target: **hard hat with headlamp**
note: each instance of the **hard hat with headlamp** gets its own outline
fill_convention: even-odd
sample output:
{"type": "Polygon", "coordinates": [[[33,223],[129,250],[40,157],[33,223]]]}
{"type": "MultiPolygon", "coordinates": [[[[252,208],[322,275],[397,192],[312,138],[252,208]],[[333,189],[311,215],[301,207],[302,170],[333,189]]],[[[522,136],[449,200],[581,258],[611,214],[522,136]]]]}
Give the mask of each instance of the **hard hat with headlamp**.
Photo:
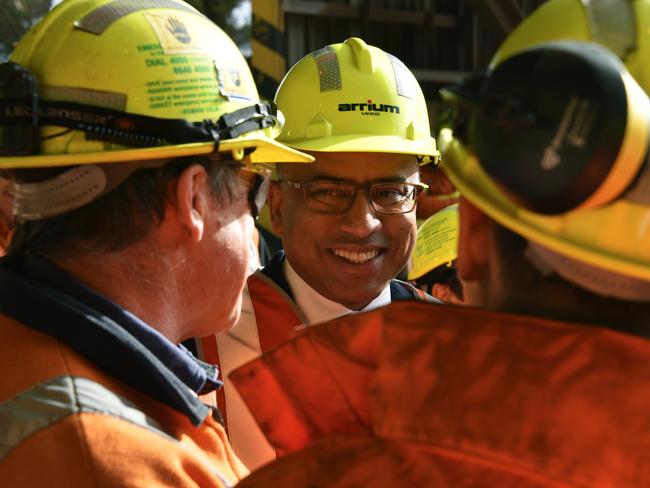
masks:
{"type": "Polygon", "coordinates": [[[272,103],[260,101],[251,73],[238,48],[224,32],[194,8],[179,0],[136,2],[100,0],[66,0],[59,5],[21,39],[8,62],[0,66],[0,168],[33,168],[83,165],[63,184],[74,185],[85,178],[102,186],[101,163],[137,163],[136,167],[160,165],[173,158],[224,153],[231,159],[242,160],[245,153],[251,153],[252,162],[308,162],[313,158],[273,141],[282,128],[282,117],[272,103]]]}

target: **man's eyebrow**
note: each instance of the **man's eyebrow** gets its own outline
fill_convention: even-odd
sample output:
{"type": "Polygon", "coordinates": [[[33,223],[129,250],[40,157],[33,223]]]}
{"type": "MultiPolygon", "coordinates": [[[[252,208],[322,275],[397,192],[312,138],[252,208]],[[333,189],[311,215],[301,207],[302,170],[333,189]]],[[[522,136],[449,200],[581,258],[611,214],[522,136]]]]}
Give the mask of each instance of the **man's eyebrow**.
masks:
{"type": "Polygon", "coordinates": [[[333,176],[328,174],[319,173],[312,175],[311,181],[323,180],[327,181],[348,182],[352,182],[352,180],[340,177],[333,176]]]}
{"type": "Polygon", "coordinates": [[[405,176],[398,175],[394,176],[389,176],[374,178],[367,180],[362,183],[358,183],[357,181],[351,179],[333,176],[331,175],[319,173],[312,176],[311,181],[331,181],[338,182],[351,183],[356,185],[361,184],[388,183],[392,183],[397,182],[402,183],[407,181],[409,177],[405,176]]]}
{"type": "Polygon", "coordinates": [[[377,178],[370,180],[370,183],[386,183],[401,182],[399,183],[407,182],[408,177],[402,176],[393,176],[391,177],[385,177],[377,178]]]}

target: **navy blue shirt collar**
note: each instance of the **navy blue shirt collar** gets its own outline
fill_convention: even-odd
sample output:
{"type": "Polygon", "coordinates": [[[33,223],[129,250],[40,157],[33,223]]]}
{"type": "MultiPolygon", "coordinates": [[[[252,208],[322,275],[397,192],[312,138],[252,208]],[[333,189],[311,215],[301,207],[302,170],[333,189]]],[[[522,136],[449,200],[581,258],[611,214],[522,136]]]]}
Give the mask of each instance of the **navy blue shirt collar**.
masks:
{"type": "Polygon", "coordinates": [[[199,423],[207,413],[181,386],[196,393],[206,393],[221,386],[216,367],[198,361],[184,348],[174,344],[157,331],[129,312],[78,281],[55,265],[40,257],[31,255],[3,258],[0,262],[0,311],[27,325],[57,337],[110,373],[176,408],[187,410],[195,423],[199,423]]]}

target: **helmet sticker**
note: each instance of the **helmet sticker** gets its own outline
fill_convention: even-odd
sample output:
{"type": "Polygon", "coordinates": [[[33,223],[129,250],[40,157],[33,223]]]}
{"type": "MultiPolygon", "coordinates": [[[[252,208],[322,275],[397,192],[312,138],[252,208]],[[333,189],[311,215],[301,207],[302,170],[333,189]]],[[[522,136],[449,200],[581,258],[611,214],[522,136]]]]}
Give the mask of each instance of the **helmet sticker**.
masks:
{"type": "Polygon", "coordinates": [[[404,64],[403,62],[396,57],[388,53],[386,53],[392,65],[395,78],[397,94],[404,97],[414,100],[416,97],[416,88],[413,82],[413,76],[409,70],[404,64]]]}
{"type": "Polygon", "coordinates": [[[145,16],[151,25],[159,41],[162,48],[166,54],[202,54],[206,52],[206,47],[210,44],[203,44],[203,32],[205,31],[198,26],[194,18],[184,14],[159,14],[147,13],[145,16]]]}
{"type": "Polygon", "coordinates": [[[100,35],[112,24],[123,17],[134,12],[154,8],[167,8],[187,12],[204,17],[205,16],[188,5],[174,0],[116,0],[100,7],[94,10],[79,21],[74,24],[76,28],[95,34],[100,35]]]}
{"type": "Polygon", "coordinates": [[[156,75],[148,84],[148,93],[150,93],[151,108],[183,107],[182,112],[187,114],[202,113],[205,108],[212,107],[221,99],[214,90],[215,85],[219,87],[219,92],[224,99],[251,100],[255,98],[250,92],[250,84],[243,82],[243,76],[237,67],[237,61],[229,58],[224,51],[217,53],[214,49],[214,42],[210,39],[211,32],[205,29],[202,21],[195,16],[179,12],[170,14],[145,14],[159,41],[159,45],[137,46],[148,56],[144,62],[156,75]],[[229,69],[221,69],[225,65],[229,69]]]}
{"type": "Polygon", "coordinates": [[[331,46],[327,46],[312,53],[311,54],[317,64],[320,83],[320,92],[341,90],[342,86],[340,68],[337,56],[334,50],[331,46]]]}
{"type": "Polygon", "coordinates": [[[220,94],[230,100],[236,99],[243,100],[252,100],[253,98],[248,91],[247,86],[243,83],[242,76],[238,68],[231,65],[225,65],[221,66],[215,62],[219,89],[220,94]]]}

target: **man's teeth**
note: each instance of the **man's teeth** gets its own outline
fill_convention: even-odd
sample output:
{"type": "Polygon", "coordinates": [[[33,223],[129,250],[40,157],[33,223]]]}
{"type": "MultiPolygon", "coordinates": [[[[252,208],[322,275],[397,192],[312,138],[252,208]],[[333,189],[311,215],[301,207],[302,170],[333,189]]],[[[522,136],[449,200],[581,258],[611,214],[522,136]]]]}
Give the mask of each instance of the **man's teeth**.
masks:
{"type": "Polygon", "coordinates": [[[345,250],[335,249],[334,248],[333,253],[338,256],[342,257],[356,264],[364,263],[374,258],[379,255],[379,250],[373,250],[365,252],[353,252],[345,250]]]}

